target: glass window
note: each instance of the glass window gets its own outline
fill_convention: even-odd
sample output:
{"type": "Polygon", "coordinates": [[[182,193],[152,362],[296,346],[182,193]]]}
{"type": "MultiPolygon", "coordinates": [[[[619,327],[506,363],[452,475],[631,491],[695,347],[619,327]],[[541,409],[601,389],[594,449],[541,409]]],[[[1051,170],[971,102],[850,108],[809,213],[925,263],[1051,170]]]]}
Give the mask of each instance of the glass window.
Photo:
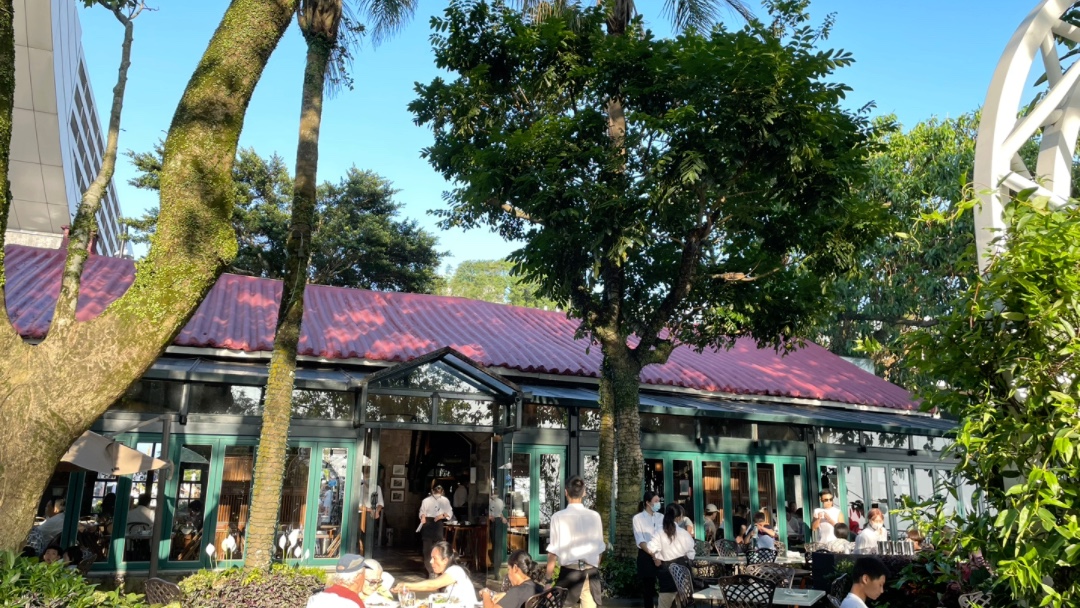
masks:
{"type": "MultiPolygon", "coordinates": [[[[159,471],[150,471],[131,474],[130,498],[127,502],[127,514],[125,534],[124,561],[148,561],[152,550],[151,542],[158,492],[159,471]]],[[[138,451],[156,458],[161,457],[161,447],[159,443],[139,442],[135,446],[138,451]]]]}
{"type": "Polygon", "coordinates": [[[676,460],[672,462],[673,474],[673,501],[677,504],[683,506],[686,511],[686,516],[692,521],[698,521],[695,516],[693,500],[694,476],[694,462],[686,460],[676,460]]]}
{"type": "Polygon", "coordinates": [[[704,516],[706,529],[705,530],[706,540],[714,540],[724,537],[724,513],[722,475],[722,463],[711,461],[702,462],[703,492],[703,501],[706,512],[704,516]],[[708,513],[708,507],[711,503],[718,510],[713,514],[708,513]]]}
{"type": "Polygon", "coordinates": [[[599,409],[593,408],[579,408],[579,423],[582,431],[599,431],[600,429],[601,414],[599,409]]]}
{"type": "Polygon", "coordinates": [[[564,486],[562,479],[562,458],[560,454],[540,454],[540,468],[538,480],[539,502],[539,555],[547,554],[547,546],[550,536],[550,515],[563,508],[564,486]]]}
{"type": "Polygon", "coordinates": [[[537,428],[564,429],[568,426],[567,421],[568,417],[566,408],[550,405],[544,405],[533,403],[526,403],[522,407],[523,417],[522,424],[524,428],[537,428]]]}
{"type": "Polygon", "coordinates": [[[950,515],[956,513],[957,505],[957,500],[950,489],[950,484],[952,477],[949,471],[940,469],[935,471],[936,487],[937,495],[943,499],[944,503],[943,507],[946,514],[950,515]]]}
{"type": "Polygon", "coordinates": [[[249,515],[255,454],[255,448],[251,446],[229,446],[225,450],[221,489],[212,543],[217,549],[216,559],[241,559],[244,553],[244,536],[249,515]]]}
{"type": "Polygon", "coordinates": [[[205,499],[208,487],[210,463],[212,459],[212,445],[182,445],[178,473],[178,488],[176,506],[176,515],[173,522],[172,539],[170,550],[170,561],[199,561],[202,556],[203,529],[205,522],[205,499]]]}
{"type": "Polygon", "coordinates": [[[748,422],[708,417],[699,418],[701,426],[702,437],[753,439],[753,424],[748,422]]]}
{"type": "Polygon", "coordinates": [[[849,445],[854,446],[859,445],[859,431],[848,429],[840,429],[824,427],[818,427],[816,430],[816,439],[818,443],[841,445],[849,445]]]}
{"type": "Polygon", "coordinates": [[[262,414],[262,387],[235,385],[191,384],[189,398],[189,413],[196,414],[215,414],[257,416],[262,414]]]}
{"type": "MultiPolygon", "coordinates": [[[[842,511],[846,508],[847,512],[847,520],[849,524],[849,532],[855,536],[867,523],[866,514],[866,498],[863,481],[863,468],[859,466],[847,465],[844,469],[844,480],[846,491],[846,504],[838,502],[836,506],[840,507],[842,511]]],[[[834,494],[838,501],[845,500],[837,494],[834,494]]]]}
{"type": "Polygon", "coordinates": [[[114,410],[156,414],[179,410],[181,383],[151,380],[138,380],[130,386],[123,396],[114,403],[109,409],[114,410]]]}
{"type": "Polygon", "coordinates": [[[324,448],[322,452],[319,503],[319,519],[315,547],[315,558],[335,558],[339,556],[342,539],[341,535],[344,507],[347,500],[346,488],[348,453],[347,448],[324,448]]]}
{"type": "Polygon", "coordinates": [[[114,521],[116,514],[118,477],[87,471],[85,475],[83,491],[82,517],[80,523],[79,541],[81,545],[94,553],[97,561],[105,561],[110,552],[114,521]]]}
{"type": "MultiPolygon", "coordinates": [[[[34,547],[39,555],[51,544],[60,544],[64,530],[69,518],[78,515],[78,509],[73,505],[69,508],[66,499],[70,476],[68,472],[54,472],[43,494],[38,502],[33,528],[28,539],[28,544],[34,547]]],[[[80,520],[80,530],[84,526],[80,520]]]]}
{"type": "Polygon", "coordinates": [[[439,399],[438,424],[451,424],[473,426],[492,426],[495,413],[495,403],[491,401],[456,399],[439,399]]]}
{"type": "MultiPolygon", "coordinates": [[[[911,496],[911,475],[910,470],[906,467],[892,467],[891,471],[893,490],[893,495],[895,508],[899,509],[903,507],[903,498],[911,496]]],[[[899,513],[894,516],[896,524],[893,536],[893,540],[903,540],[907,538],[906,533],[907,529],[913,526],[913,521],[909,516],[899,513]]]]}
{"type": "Polygon", "coordinates": [[[730,492],[733,509],[732,519],[733,523],[733,533],[727,538],[734,538],[742,534],[745,529],[751,523],[750,514],[750,507],[749,468],[747,463],[743,462],[730,463],[730,492]]]}
{"type": "Polygon", "coordinates": [[[803,490],[804,486],[802,470],[801,466],[797,464],[784,464],[782,468],[784,493],[787,504],[785,510],[786,522],[785,522],[787,538],[789,546],[799,545],[805,542],[805,537],[808,527],[804,529],[804,508],[806,504],[803,490]]]}
{"type": "Polygon", "coordinates": [[[508,475],[506,506],[510,513],[507,531],[507,547],[509,553],[519,549],[528,551],[529,518],[529,503],[531,488],[531,458],[529,453],[512,453],[511,458],[511,468],[508,475]]]}
{"type": "Polygon", "coordinates": [[[774,464],[759,464],[757,466],[757,496],[758,512],[766,515],[766,524],[778,529],[777,524],[777,490],[774,464]]]}
{"type": "Polygon", "coordinates": [[[293,393],[292,402],[293,417],[309,419],[327,419],[336,420],[352,418],[353,406],[353,394],[345,392],[308,390],[295,389],[293,393]]]}
{"type": "Polygon", "coordinates": [[[426,423],[430,422],[431,410],[431,400],[429,396],[421,397],[416,396],[384,395],[373,394],[369,393],[366,408],[366,417],[368,421],[383,422],[426,423]]]}
{"type": "Polygon", "coordinates": [[[776,424],[770,424],[758,423],[758,438],[762,440],[791,441],[804,441],[804,432],[802,427],[790,425],[776,424]]]}
{"type": "Polygon", "coordinates": [[[644,413],[640,415],[641,429],[643,433],[658,433],[679,435],[689,437],[694,437],[695,431],[694,418],[689,416],[682,416],[647,414],[644,413]]]}
{"type": "Polygon", "coordinates": [[[377,381],[371,384],[371,388],[388,389],[404,389],[460,393],[489,393],[487,389],[465,374],[441,361],[437,361],[409,369],[401,373],[377,381]]]}
{"type": "Polygon", "coordinates": [[[871,447],[878,447],[898,449],[907,449],[909,444],[908,435],[900,433],[874,432],[863,432],[864,441],[864,445],[871,447]]]}
{"type": "Polygon", "coordinates": [[[278,534],[276,554],[278,558],[297,559],[304,557],[305,540],[302,535],[306,520],[308,483],[311,457],[311,448],[303,447],[290,447],[286,459],[285,472],[280,509],[278,519],[278,534]]]}
{"type": "Polygon", "coordinates": [[[599,511],[596,504],[596,491],[599,469],[599,455],[595,454],[583,455],[582,462],[582,477],[586,485],[586,493],[583,502],[584,506],[591,509],[599,511]]]}
{"type": "Polygon", "coordinates": [[[643,481],[643,492],[651,491],[657,493],[661,498],[662,502],[666,502],[664,498],[664,463],[662,459],[654,459],[644,458],[643,481]]]}
{"type": "Polygon", "coordinates": [[[886,516],[886,527],[890,523],[888,514],[891,507],[888,495],[888,483],[885,467],[872,466],[867,468],[869,483],[868,491],[869,507],[880,509],[886,516]]]}

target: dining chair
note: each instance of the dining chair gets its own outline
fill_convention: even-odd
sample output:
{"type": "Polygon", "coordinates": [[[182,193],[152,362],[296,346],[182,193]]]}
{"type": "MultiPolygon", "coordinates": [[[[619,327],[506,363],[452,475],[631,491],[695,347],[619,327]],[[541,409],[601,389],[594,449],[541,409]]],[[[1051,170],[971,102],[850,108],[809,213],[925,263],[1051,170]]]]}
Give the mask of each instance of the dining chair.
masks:
{"type": "Polygon", "coordinates": [[[748,575],[771,581],[775,585],[780,588],[791,588],[794,578],[794,569],[773,563],[758,563],[747,565],[742,569],[742,573],[748,575]]]}
{"type": "Polygon", "coordinates": [[[715,542],[715,546],[719,556],[726,557],[736,557],[738,554],[738,544],[733,540],[728,540],[722,539],[715,542]]]}
{"type": "Polygon", "coordinates": [[[568,593],[567,589],[560,587],[552,587],[527,599],[523,608],[562,608],[566,597],[568,593]]]}
{"type": "Polygon", "coordinates": [[[772,582],[749,575],[738,575],[730,577],[725,577],[718,583],[726,608],[768,608],[772,606],[773,598],[776,587],[772,582]]]}
{"type": "Polygon", "coordinates": [[[982,592],[975,592],[962,595],[958,598],[960,608],[987,608],[990,606],[991,596],[982,592]]]}
{"type": "Polygon", "coordinates": [[[747,553],[747,564],[758,564],[775,562],[777,554],[776,549],[758,548],[752,550],[747,553]]]}
{"type": "Polygon", "coordinates": [[[674,580],[676,587],[676,602],[680,608],[688,608],[694,604],[693,594],[694,594],[693,580],[690,570],[686,567],[680,564],[670,564],[668,567],[669,572],[674,580]]]}
{"type": "Polygon", "coordinates": [[[830,585],[827,594],[828,601],[833,608],[839,608],[844,599],[847,595],[849,591],[851,582],[847,573],[844,573],[837,577],[830,585]]]}
{"type": "Polygon", "coordinates": [[[168,604],[181,598],[182,594],[180,587],[174,583],[158,578],[150,578],[146,581],[144,589],[146,597],[150,604],[168,604]]]}

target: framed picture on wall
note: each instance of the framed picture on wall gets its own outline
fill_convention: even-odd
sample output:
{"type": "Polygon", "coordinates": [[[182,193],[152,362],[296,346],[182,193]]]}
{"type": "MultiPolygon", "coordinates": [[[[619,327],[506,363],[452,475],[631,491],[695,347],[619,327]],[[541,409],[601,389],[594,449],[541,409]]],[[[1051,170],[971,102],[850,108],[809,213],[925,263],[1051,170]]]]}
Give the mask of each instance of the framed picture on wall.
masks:
{"type": "Polygon", "coordinates": [[[391,479],[390,488],[393,490],[403,490],[406,486],[406,481],[404,477],[393,477],[391,479]]]}
{"type": "Polygon", "coordinates": [[[391,502],[403,502],[404,498],[404,491],[401,490],[391,491],[391,502]]]}
{"type": "Polygon", "coordinates": [[[405,464],[394,464],[392,470],[392,475],[396,477],[400,477],[406,474],[405,464]]]}

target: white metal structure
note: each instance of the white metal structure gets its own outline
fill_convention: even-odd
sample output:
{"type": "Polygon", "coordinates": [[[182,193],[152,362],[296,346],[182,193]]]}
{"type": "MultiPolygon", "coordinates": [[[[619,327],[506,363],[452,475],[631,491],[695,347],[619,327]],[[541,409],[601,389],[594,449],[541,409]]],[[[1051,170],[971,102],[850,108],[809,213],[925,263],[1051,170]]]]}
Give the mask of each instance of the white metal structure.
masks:
{"type": "Polygon", "coordinates": [[[994,73],[982,112],[975,155],[974,184],[983,202],[976,210],[975,225],[980,270],[985,271],[993,254],[992,242],[1004,228],[1002,213],[1003,198],[1010,192],[1036,187],[1039,195],[1049,196],[1052,205],[1064,206],[1071,195],[1071,173],[1080,125],[1080,60],[1063,70],[1060,59],[1058,37],[1080,43],[1080,29],[1060,19],[1076,0],[1043,0],[1023,21],[1008,43],[994,73]],[[1025,86],[1038,55],[1045,70],[1048,88],[1045,94],[1026,116],[1018,118],[1025,86]],[[1033,172],[1020,158],[1018,151],[1040,128],[1043,129],[1037,162],[1033,172]]]}

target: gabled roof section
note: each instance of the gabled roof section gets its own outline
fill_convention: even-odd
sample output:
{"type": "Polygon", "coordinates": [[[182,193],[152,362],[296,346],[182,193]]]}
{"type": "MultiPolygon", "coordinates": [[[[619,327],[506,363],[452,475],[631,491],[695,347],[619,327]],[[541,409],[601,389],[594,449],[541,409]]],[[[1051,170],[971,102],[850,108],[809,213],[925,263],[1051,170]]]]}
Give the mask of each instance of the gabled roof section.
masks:
{"type": "Polygon", "coordinates": [[[440,363],[448,366],[455,376],[475,386],[480,390],[505,398],[511,398],[522,393],[519,386],[488,370],[483,366],[450,347],[445,347],[392,367],[382,370],[365,378],[363,382],[369,386],[376,386],[385,381],[408,374],[422,367],[440,363]]]}
{"type": "MultiPolygon", "coordinates": [[[[569,377],[599,377],[601,354],[586,341],[574,339],[578,323],[560,313],[443,296],[382,292],[313,285],[306,288],[304,317],[298,354],[332,360],[359,360],[397,363],[409,361],[446,347],[484,367],[569,377]]],[[[698,351],[686,346],[676,348],[666,364],[649,366],[642,372],[642,383],[729,395],[768,396],[916,411],[917,407],[908,391],[868,373],[813,343],[786,356],[759,347],[750,339],[739,339],[731,349],[698,351]]],[[[281,289],[281,281],[223,274],[173,344],[184,346],[252,352],[271,352],[281,289]]],[[[58,292],[64,252],[16,246],[6,247],[7,303],[15,327],[26,338],[42,338],[47,332],[58,292]]],[[[127,289],[134,277],[133,262],[90,255],[79,299],[78,320],[92,319],[127,289]]]]}

